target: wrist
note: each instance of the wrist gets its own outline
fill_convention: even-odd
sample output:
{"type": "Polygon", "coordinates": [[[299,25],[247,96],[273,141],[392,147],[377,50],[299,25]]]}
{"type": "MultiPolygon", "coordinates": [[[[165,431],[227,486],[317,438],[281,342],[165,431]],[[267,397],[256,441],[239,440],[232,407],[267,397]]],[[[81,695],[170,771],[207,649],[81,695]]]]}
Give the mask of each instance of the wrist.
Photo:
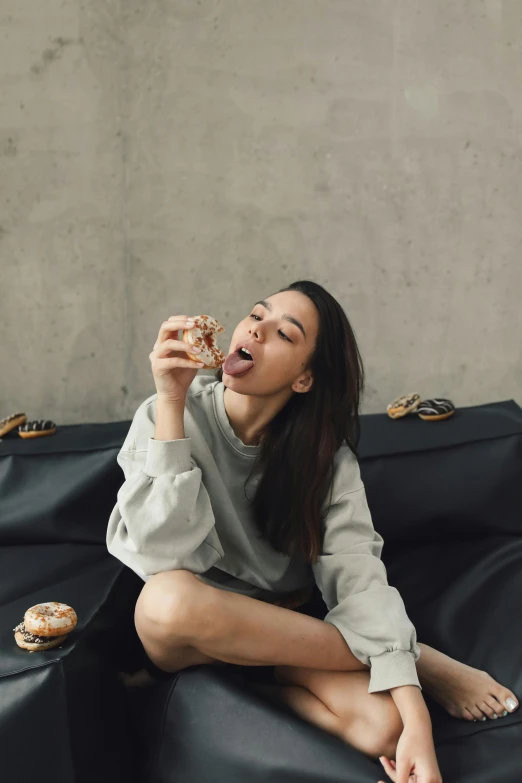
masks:
{"type": "Polygon", "coordinates": [[[432,738],[433,731],[430,716],[418,716],[416,720],[409,719],[409,718],[403,721],[403,730],[408,732],[408,734],[413,734],[419,737],[428,737],[432,738]]]}
{"type": "Polygon", "coordinates": [[[156,418],[154,436],[154,440],[167,441],[185,439],[184,421],[185,403],[184,399],[157,396],[156,405],[156,418]]]}
{"type": "Polygon", "coordinates": [[[424,709],[407,710],[404,715],[401,716],[403,722],[404,730],[417,735],[432,735],[432,724],[430,715],[427,707],[424,709]]]}
{"type": "Polygon", "coordinates": [[[168,405],[172,407],[181,408],[185,408],[186,398],[184,397],[173,397],[169,395],[157,393],[157,403],[168,405]]]}
{"type": "Polygon", "coordinates": [[[416,686],[412,685],[390,688],[390,693],[399,711],[405,729],[422,732],[432,731],[431,718],[421,690],[416,686]]]}

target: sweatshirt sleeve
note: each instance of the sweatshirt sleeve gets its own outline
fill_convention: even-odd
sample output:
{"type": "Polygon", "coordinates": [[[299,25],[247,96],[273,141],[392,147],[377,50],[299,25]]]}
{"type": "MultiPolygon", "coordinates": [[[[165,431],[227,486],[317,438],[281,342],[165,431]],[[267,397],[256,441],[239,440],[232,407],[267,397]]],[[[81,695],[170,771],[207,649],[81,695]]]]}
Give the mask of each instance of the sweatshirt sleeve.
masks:
{"type": "Polygon", "coordinates": [[[326,519],[322,552],[316,564],[311,564],[315,579],[329,611],[324,619],[337,627],[353,654],[362,662],[370,666],[369,694],[404,685],[417,685],[422,691],[415,664],[421,654],[417,644],[415,628],[407,616],[403,601],[397,589],[388,585],[386,569],[380,557],[384,540],[374,529],[363,484],[359,487],[344,494],[331,507],[326,519]]]}
{"type": "Polygon", "coordinates": [[[154,439],[155,417],[155,403],[146,401],[137,410],[127,436],[116,460],[123,471],[125,479],[117,494],[117,502],[109,518],[106,540],[108,551],[146,581],[155,573],[168,570],[185,569],[197,574],[205,572],[225,555],[215,528],[215,520],[208,493],[202,482],[202,471],[191,456],[191,438],[162,441],[154,439]]]}

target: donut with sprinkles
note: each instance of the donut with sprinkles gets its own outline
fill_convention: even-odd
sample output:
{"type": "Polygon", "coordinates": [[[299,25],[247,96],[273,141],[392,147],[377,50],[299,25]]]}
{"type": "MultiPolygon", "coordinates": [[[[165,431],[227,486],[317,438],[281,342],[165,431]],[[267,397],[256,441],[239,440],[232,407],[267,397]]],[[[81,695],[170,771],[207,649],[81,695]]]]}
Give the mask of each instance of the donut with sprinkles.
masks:
{"type": "Polygon", "coordinates": [[[416,393],[409,393],[394,400],[387,405],[387,412],[388,416],[394,419],[400,418],[410,413],[416,409],[421,399],[420,394],[416,393]]]}
{"type": "Polygon", "coordinates": [[[197,346],[201,349],[200,353],[196,354],[191,353],[189,348],[187,351],[188,358],[195,362],[202,362],[204,366],[200,369],[212,369],[220,367],[225,360],[225,356],[219,347],[216,341],[216,336],[225,331],[224,327],[212,316],[205,314],[201,314],[193,317],[195,325],[193,329],[187,330],[183,330],[182,336],[182,340],[192,346],[197,346]]]}
{"type": "Polygon", "coordinates": [[[0,419],[0,438],[26,421],[27,417],[24,412],[17,412],[0,419]]]}

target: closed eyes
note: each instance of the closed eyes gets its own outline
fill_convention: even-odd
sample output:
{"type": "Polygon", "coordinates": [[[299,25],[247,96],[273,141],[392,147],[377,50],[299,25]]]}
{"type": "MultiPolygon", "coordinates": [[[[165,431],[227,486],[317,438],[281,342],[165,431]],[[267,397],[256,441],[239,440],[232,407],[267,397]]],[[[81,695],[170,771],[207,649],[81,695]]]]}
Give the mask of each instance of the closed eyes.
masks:
{"type": "MultiPolygon", "coordinates": [[[[283,339],[285,339],[290,342],[293,342],[281,331],[283,330],[278,330],[278,333],[282,335],[283,339]]],[[[249,318],[257,318],[260,320],[262,320],[258,315],[254,314],[250,314],[249,318]]]]}

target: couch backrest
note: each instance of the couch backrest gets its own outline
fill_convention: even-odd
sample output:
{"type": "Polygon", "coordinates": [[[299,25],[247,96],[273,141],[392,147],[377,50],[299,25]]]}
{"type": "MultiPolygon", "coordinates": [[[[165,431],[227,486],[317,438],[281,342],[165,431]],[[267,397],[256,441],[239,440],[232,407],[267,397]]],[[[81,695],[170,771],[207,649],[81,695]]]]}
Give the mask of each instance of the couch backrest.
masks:
{"type": "MultiPolygon", "coordinates": [[[[447,536],[470,538],[501,532],[522,536],[522,409],[512,400],[458,409],[453,417],[445,421],[427,422],[412,414],[393,421],[385,413],[361,416],[360,466],[375,527],[386,541],[437,540],[447,536]]],[[[0,441],[0,546],[27,543],[80,542],[105,544],[108,520],[124,477],[115,459],[131,425],[130,421],[59,426],[55,435],[25,440],[11,432],[0,441]]]]}
{"type": "Polygon", "coordinates": [[[374,525],[386,541],[426,541],[474,538],[501,533],[522,536],[522,410],[513,399],[489,404],[459,408],[448,420],[426,421],[412,413],[396,421],[384,414],[363,415],[361,425],[360,466],[374,525]]]}
{"type": "Polygon", "coordinates": [[[55,435],[24,440],[11,432],[0,441],[0,546],[27,543],[77,542],[105,544],[108,519],[117,499],[117,492],[124,479],[123,472],[115,459],[130,427],[131,421],[58,426],[55,435]]]}

